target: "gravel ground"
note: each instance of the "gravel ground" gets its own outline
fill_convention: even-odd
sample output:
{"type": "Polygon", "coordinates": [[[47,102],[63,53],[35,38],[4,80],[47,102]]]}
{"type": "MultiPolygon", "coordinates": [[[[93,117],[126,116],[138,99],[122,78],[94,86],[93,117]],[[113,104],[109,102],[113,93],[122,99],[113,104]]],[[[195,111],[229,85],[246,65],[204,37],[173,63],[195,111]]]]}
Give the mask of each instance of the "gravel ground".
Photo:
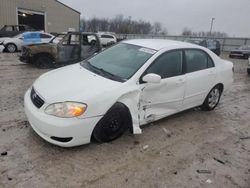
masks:
{"type": "MultiPolygon", "coordinates": [[[[17,54],[0,54],[0,176],[0,187],[89,187],[161,187],[182,187],[193,188],[197,187],[230,188],[240,187],[245,188],[250,188],[250,139],[245,138],[250,136],[250,77],[246,72],[247,60],[233,60],[235,67],[234,82],[233,86],[229,92],[225,93],[219,106],[213,112],[205,112],[198,109],[192,109],[151,124],[144,127],[142,135],[133,135],[127,134],[112,143],[104,144],[91,144],[74,148],[61,148],[47,143],[34,133],[26,119],[23,108],[23,97],[25,92],[37,77],[49,70],[40,70],[17,61],[17,54]]],[[[223,54],[223,58],[227,58],[228,54],[223,54]]]]}

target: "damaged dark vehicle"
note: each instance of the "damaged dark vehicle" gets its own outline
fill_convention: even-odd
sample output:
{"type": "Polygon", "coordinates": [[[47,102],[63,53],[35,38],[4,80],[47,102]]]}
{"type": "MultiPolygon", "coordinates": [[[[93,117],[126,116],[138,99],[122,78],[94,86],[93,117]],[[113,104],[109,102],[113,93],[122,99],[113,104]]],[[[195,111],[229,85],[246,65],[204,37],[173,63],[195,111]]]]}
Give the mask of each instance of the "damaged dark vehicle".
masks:
{"type": "Polygon", "coordinates": [[[0,37],[13,37],[24,32],[29,31],[35,31],[35,29],[27,25],[4,25],[0,30],[0,37]]]}
{"type": "Polygon", "coordinates": [[[89,57],[98,52],[102,49],[98,35],[94,33],[70,32],[66,34],[59,34],[47,44],[39,44],[27,45],[22,47],[22,52],[20,58],[21,61],[23,62],[32,64],[39,68],[51,68],[58,67],[70,64],[76,63],[89,57]]]}

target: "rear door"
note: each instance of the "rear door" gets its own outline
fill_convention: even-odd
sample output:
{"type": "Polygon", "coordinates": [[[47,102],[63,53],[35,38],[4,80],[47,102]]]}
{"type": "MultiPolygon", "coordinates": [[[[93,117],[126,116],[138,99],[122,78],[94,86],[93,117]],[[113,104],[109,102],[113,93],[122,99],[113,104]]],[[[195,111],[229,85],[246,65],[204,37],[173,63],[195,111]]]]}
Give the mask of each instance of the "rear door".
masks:
{"type": "Polygon", "coordinates": [[[81,34],[69,33],[71,34],[68,34],[58,43],[57,60],[58,63],[69,64],[79,62],[81,58],[80,59],[81,53],[81,34]]]}
{"type": "Polygon", "coordinates": [[[216,76],[216,70],[214,64],[214,63],[211,58],[205,51],[197,49],[189,49],[185,50],[185,56],[186,78],[186,86],[184,99],[183,104],[183,108],[185,109],[194,107],[202,104],[204,101],[208,93],[212,88],[215,84],[216,76]]]}

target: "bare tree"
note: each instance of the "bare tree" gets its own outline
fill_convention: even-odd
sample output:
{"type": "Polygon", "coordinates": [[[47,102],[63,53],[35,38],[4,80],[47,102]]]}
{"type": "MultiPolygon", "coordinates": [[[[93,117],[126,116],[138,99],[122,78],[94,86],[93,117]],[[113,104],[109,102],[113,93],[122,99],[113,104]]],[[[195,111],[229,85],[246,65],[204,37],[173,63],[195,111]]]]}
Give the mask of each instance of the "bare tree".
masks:
{"type": "Polygon", "coordinates": [[[149,22],[142,20],[138,20],[140,21],[133,20],[131,16],[127,17],[127,18],[122,15],[118,15],[112,19],[100,18],[92,18],[87,20],[82,18],[81,22],[81,26],[82,30],[92,32],[105,31],[118,33],[125,34],[148,34],[151,32],[165,34],[167,33],[167,29],[162,27],[161,23],[157,22],[153,25],[149,22]]]}
{"type": "Polygon", "coordinates": [[[182,35],[185,36],[191,36],[192,34],[192,30],[188,28],[184,28],[182,32],[182,35]]]}
{"type": "Polygon", "coordinates": [[[153,30],[154,34],[159,34],[162,29],[162,24],[159,22],[155,22],[153,26],[153,30]]]}

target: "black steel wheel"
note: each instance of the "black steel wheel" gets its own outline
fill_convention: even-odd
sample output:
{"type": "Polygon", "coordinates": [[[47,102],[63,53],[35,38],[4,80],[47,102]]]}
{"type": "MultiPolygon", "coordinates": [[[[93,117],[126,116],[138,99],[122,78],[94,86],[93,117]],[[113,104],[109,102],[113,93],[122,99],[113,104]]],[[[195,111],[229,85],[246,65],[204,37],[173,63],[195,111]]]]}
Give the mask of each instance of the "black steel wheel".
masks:
{"type": "Polygon", "coordinates": [[[97,124],[92,134],[92,140],[96,141],[100,143],[105,142],[109,142],[118,138],[128,129],[131,122],[130,114],[129,114],[128,110],[123,104],[119,103],[117,103],[111,108],[97,124]]]}

